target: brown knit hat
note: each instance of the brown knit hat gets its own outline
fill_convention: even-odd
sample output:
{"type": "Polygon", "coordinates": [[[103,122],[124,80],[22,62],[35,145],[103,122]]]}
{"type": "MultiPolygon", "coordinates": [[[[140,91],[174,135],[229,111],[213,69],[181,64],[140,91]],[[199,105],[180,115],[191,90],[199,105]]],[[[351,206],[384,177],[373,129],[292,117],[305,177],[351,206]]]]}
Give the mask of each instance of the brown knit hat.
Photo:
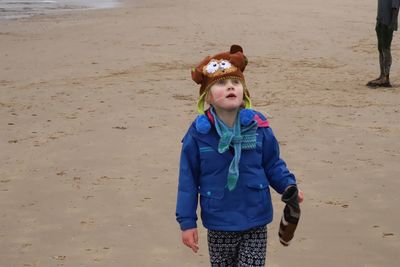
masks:
{"type": "Polygon", "coordinates": [[[211,57],[209,56],[202,60],[198,66],[192,69],[191,74],[193,79],[196,83],[201,85],[199,92],[198,109],[199,113],[204,113],[204,102],[205,96],[208,92],[210,87],[217,81],[222,79],[237,78],[242,82],[244,90],[244,99],[246,108],[250,108],[251,104],[249,92],[246,86],[243,72],[248,62],[246,56],[244,56],[242,47],[238,45],[232,45],[229,52],[225,52],[217,54],[211,57]]]}

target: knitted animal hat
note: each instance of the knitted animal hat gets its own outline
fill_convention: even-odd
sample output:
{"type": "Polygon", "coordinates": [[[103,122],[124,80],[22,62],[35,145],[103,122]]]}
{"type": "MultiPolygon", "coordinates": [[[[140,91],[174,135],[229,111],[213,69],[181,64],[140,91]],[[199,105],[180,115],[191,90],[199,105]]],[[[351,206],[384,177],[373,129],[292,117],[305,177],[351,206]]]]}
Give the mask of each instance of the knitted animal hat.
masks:
{"type": "Polygon", "coordinates": [[[199,114],[204,114],[204,105],[205,97],[209,91],[210,87],[216,82],[223,79],[235,78],[240,80],[244,89],[244,100],[246,108],[251,108],[251,104],[250,95],[245,83],[243,72],[248,62],[246,56],[244,56],[242,47],[238,45],[232,45],[229,52],[225,52],[217,54],[211,57],[209,56],[202,60],[197,67],[193,68],[191,72],[192,78],[196,83],[201,85],[199,92],[198,108],[199,114]]]}

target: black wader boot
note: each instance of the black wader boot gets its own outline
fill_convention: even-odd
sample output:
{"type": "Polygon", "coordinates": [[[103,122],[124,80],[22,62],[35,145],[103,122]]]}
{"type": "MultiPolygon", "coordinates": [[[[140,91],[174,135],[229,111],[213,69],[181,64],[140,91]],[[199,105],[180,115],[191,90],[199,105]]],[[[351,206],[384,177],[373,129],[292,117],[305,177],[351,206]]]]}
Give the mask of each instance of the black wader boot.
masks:
{"type": "Polygon", "coordinates": [[[380,51],[379,52],[380,73],[380,77],[367,83],[367,86],[372,87],[391,87],[389,76],[390,76],[390,69],[392,61],[391,53],[390,49],[384,49],[380,51]]]}
{"type": "Polygon", "coordinates": [[[390,49],[384,49],[382,55],[383,53],[383,76],[379,85],[381,87],[391,87],[389,76],[390,74],[390,69],[392,62],[391,52],[390,49]]]}
{"type": "MultiPolygon", "coordinates": [[[[393,28],[389,28],[389,26],[377,22],[375,29],[377,34],[378,44],[379,57],[380,69],[380,77],[367,83],[367,86],[374,88],[379,87],[391,87],[390,80],[389,81],[390,68],[392,63],[391,50],[390,50],[393,34],[393,28]]],[[[396,16],[397,18],[397,13],[396,16]]]]}
{"type": "Polygon", "coordinates": [[[301,213],[299,204],[298,199],[298,190],[296,186],[290,186],[282,195],[282,201],[286,204],[284,210],[283,215],[280,222],[279,235],[280,241],[282,245],[287,246],[291,243],[290,242],[294,236],[295,231],[300,218],[300,213],[301,213]]]}

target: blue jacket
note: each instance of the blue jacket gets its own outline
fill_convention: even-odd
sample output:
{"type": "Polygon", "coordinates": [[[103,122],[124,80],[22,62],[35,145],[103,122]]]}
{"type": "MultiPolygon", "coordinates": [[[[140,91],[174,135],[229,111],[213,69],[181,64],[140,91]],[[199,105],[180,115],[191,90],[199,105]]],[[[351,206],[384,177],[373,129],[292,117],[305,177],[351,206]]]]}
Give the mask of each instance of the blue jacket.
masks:
{"type": "Polygon", "coordinates": [[[218,153],[217,149],[219,140],[218,134],[213,126],[207,134],[197,132],[194,121],[183,139],[180,163],[179,181],[177,198],[176,217],[182,231],[196,227],[198,198],[200,194],[201,217],[204,227],[210,230],[231,231],[243,231],[255,227],[265,225],[271,222],[273,217],[273,211],[269,185],[280,194],[290,185],[297,184],[294,175],[288,170],[284,161],[280,159],[278,143],[264,116],[259,113],[255,113],[259,124],[257,131],[257,144],[255,150],[242,150],[239,166],[239,178],[235,189],[231,192],[226,188],[228,169],[233,157],[233,151],[228,151],[222,154],[218,153]]]}

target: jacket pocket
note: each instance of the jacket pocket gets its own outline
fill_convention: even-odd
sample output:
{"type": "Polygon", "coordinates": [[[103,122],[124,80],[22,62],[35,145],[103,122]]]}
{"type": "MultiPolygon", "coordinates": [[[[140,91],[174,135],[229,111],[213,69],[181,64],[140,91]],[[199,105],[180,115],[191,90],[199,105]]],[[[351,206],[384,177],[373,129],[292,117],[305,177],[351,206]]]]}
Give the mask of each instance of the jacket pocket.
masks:
{"type": "Polygon", "coordinates": [[[221,203],[224,196],[224,190],[213,189],[209,188],[201,188],[199,189],[200,199],[200,203],[202,211],[206,213],[220,211],[221,207],[221,203]]]}
{"type": "Polygon", "coordinates": [[[257,189],[259,190],[266,189],[269,185],[267,180],[266,179],[264,180],[260,180],[248,181],[247,183],[247,187],[251,189],[257,190],[257,189]]]}
{"type": "Polygon", "coordinates": [[[265,179],[256,179],[253,181],[248,181],[246,184],[248,192],[246,198],[246,200],[248,207],[246,211],[249,221],[257,221],[264,218],[268,215],[269,203],[269,182],[265,179]]]}
{"type": "Polygon", "coordinates": [[[257,180],[252,180],[247,182],[247,186],[249,191],[247,195],[248,195],[248,199],[247,197],[248,202],[251,207],[261,207],[259,206],[266,202],[267,198],[268,182],[266,179],[255,179],[257,180]]]}
{"type": "Polygon", "coordinates": [[[224,191],[223,189],[221,190],[216,189],[204,188],[200,187],[199,192],[201,196],[208,198],[220,200],[222,199],[224,195],[224,191]]]}

